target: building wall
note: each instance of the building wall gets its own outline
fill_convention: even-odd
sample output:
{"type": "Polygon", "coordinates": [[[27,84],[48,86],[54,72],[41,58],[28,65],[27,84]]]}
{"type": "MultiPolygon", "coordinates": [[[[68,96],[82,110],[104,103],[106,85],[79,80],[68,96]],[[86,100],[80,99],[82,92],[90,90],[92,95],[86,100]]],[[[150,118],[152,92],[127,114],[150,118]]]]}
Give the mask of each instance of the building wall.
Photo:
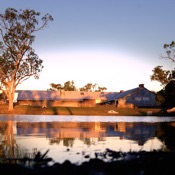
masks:
{"type": "Polygon", "coordinates": [[[70,91],[48,91],[30,90],[19,90],[15,92],[18,93],[18,97],[17,100],[18,104],[23,105],[27,105],[46,106],[55,106],[82,107],[92,107],[96,106],[97,103],[101,103],[102,101],[106,101],[107,99],[108,98],[117,94],[117,92],[90,92],[70,91]]]}
{"type": "Polygon", "coordinates": [[[39,106],[43,107],[54,106],[71,107],[95,107],[96,105],[95,100],[91,100],[75,101],[69,101],[53,100],[49,100],[51,101],[45,100],[32,100],[34,101],[28,100],[21,100],[23,101],[18,100],[18,104],[21,105],[26,105],[39,106]]]}
{"type": "Polygon", "coordinates": [[[134,108],[134,105],[131,103],[126,103],[126,99],[124,98],[120,98],[122,99],[119,99],[117,103],[118,103],[117,106],[119,108],[134,108]]]}
{"type": "Polygon", "coordinates": [[[156,97],[157,96],[153,93],[144,88],[142,89],[141,89],[132,94],[130,97],[128,97],[127,101],[130,102],[132,101],[134,105],[134,106],[145,107],[152,107],[157,106],[156,97]]]}
{"type": "Polygon", "coordinates": [[[156,95],[148,90],[144,88],[140,88],[142,89],[138,89],[134,92],[130,94],[129,94],[126,96],[117,100],[116,101],[116,107],[121,108],[126,108],[143,107],[154,107],[158,106],[158,102],[157,104],[155,97],[156,99],[156,95]]]}

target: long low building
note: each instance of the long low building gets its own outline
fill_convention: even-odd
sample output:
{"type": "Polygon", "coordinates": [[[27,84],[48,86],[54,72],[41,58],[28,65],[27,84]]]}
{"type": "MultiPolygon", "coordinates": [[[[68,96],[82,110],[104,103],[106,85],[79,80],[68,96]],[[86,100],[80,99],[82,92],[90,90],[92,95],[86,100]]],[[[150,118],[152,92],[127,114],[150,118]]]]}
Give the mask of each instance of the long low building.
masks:
{"type": "Polygon", "coordinates": [[[77,107],[93,107],[97,105],[98,104],[111,104],[118,108],[124,108],[145,107],[159,107],[159,105],[156,100],[156,93],[153,92],[149,90],[144,87],[144,84],[139,84],[139,86],[135,88],[126,91],[114,92],[93,92],[71,91],[55,91],[33,90],[17,90],[16,93],[16,97],[15,102],[16,102],[20,105],[32,105],[45,107],[50,106],[56,106],[77,107]]]}
{"type": "Polygon", "coordinates": [[[50,106],[59,106],[78,107],[93,107],[97,104],[99,104],[115,96],[119,92],[91,92],[71,91],[52,91],[34,90],[17,90],[16,93],[16,100],[17,104],[22,105],[33,105],[45,107],[50,106]]]}

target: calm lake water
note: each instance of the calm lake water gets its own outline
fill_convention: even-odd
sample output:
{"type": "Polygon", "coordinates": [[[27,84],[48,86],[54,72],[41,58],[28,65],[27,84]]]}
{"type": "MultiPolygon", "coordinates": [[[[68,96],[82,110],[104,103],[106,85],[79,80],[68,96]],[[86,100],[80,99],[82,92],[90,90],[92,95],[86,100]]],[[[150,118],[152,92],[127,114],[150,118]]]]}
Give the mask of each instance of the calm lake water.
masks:
{"type": "Polygon", "coordinates": [[[175,151],[175,117],[163,117],[145,116],[141,117],[109,116],[79,116],[41,115],[0,115],[0,158],[21,158],[25,156],[32,157],[33,154],[39,151],[43,154],[48,150],[47,157],[53,158],[53,162],[63,163],[65,160],[69,160],[73,163],[80,164],[83,162],[95,157],[95,153],[103,153],[107,148],[116,151],[126,152],[133,151],[139,151],[143,150],[148,151],[156,150],[175,151]]]}

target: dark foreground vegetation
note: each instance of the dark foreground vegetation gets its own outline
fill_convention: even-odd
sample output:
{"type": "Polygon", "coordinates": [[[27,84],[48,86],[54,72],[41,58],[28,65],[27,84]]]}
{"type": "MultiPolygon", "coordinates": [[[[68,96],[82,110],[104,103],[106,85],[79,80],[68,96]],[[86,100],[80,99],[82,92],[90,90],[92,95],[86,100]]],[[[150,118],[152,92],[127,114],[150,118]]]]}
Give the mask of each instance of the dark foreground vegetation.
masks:
{"type": "Polygon", "coordinates": [[[112,151],[107,149],[106,152],[96,155],[96,158],[90,160],[79,165],[73,164],[68,160],[62,163],[63,164],[57,163],[52,164],[54,165],[48,165],[48,162],[53,160],[42,155],[38,156],[37,154],[33,160],[25,158],[17,161],[21,164],[13,163],[18,160],[6,160],[6,163],[0,162],[0,174],[5,175],[5,174],[24,175],[46,175],[50,174],[55,175],[117,175],[115,174],[124,175],[165,175],[174,174],[174,167],[173,165],[175,161],[175,152],[164,152],[160,151],[146,152],[138,152],[140,153],[134,152],[124,153],[112,151]],[[30,166],[25,164],[30,161],[30,166]],[[108,159],[108,161],[104,161],[103,159],[108,159]],[[8,162],[14,162],[12,163],[7,163],[8,162]]]}
{"type": "Polygon", "coordinates": [[[17,114],[36,115],[97,115],[104,116],[109,115],[128,116],[144,116],[148,115],[148,111],[151,111],[151,115],[149,112],[149,115],[158,116],[167,116],[174,115],[175,113],[168,113],[167,114],[166,109],[156,108],[116,108],[115,106],[111,105],[98,105],[95,107],[51,107],[43,108],[40,106],[19,105],[15,105],[13,112],[8,110],[8,105],[0,105],[0,114],[17,114]],[[111,110],[113,110],[118,112],[118,114],[112,114],[107,112],[111,110]]]}

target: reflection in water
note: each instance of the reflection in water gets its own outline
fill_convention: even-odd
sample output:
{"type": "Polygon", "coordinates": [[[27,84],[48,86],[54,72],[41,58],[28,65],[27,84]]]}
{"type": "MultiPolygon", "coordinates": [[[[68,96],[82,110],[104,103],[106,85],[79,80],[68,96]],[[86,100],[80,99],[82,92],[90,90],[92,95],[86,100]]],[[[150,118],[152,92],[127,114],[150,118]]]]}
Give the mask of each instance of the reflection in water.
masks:
{"type": "Polygon", "coordinates": [[[17,153],[19,150],[18,151],[18,146],[14,137],[13,124],[13,122],[9,121],[7,122],[1,122],[0,125],[0,157],[3,158],[9,157],[11,158],[15,158],[17,153]]]}
{"type": "Polygon", "coordinates": [[[152,123],[144,122],[26,122],[4,121],[0,121],[0,158],[18,158],[26,156],[32,157],[32,153],[39,151],[44,152],[49,149],[48,156],[52,158],[57,162],[63,163],[66,160],[70,160],[71,162],[79,164],[91,158],[95,158],[95,152],[104,152],[108,148],[117,151],[127,152],[130,151],[139,151],[143,150],[147,151],[158,150],[175,150],[174,146],[175,140],[172,133],[175,133],[175,122],[157,122],[152,123]]]}

